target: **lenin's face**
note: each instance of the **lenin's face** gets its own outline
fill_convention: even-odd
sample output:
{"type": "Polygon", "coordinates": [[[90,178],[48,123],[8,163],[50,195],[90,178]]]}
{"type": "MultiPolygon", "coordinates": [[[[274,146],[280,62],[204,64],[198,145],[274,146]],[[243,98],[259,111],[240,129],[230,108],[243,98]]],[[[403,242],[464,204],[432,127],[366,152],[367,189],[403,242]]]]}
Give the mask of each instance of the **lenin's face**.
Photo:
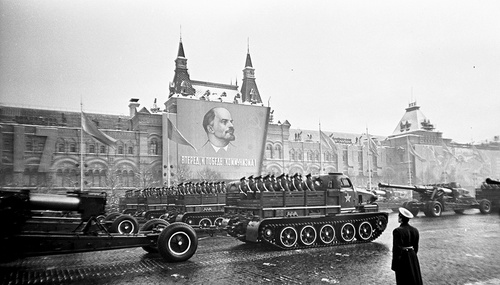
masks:
{"type": "Polygon", "coordinates": [[[214,120],[211,126],[209,126],[209,131],[213,133],[216,138],[227,141],[227,142],[235,140],[234,131],[233,121],[231,115],[227,109],[222,108],[218,108],[214,110],[215,116],[214,120]]]}

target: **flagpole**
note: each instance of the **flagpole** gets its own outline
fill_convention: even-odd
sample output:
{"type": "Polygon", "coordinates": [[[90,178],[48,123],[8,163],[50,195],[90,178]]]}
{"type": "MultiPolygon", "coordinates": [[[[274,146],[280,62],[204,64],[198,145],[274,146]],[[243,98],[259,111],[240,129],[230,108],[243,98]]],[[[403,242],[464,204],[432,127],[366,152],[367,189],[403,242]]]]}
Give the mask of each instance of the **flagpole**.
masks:
{"type": "MultiPolygon", "coordinates": [[[[169,144],[168,131],[170,130],[167,130],[167,135],[166,139],[167,141],[166,145],[167,159],[167,187],[170,187],[171,183],[171,176],[170,159],[170,149],[169,144]]],[[[169,120],[169,113],[168,108],[166,111],[167,121],[169,120]]]]}
{"type": "Polygon", "coordinates": [[[408,185],[412,185],[411,168],[410,152],[409,145],[409,134],[407,137],[407,156],[408,162],[407,160],[408,166],[408,173],[409,177],[408,181],[408,185]]]}
{"type": "Polygon", "coordinates": [[[84,170],[83,172],[84,167],[83,148],[83,119],[84,121],[83,114],[83,107],[82,98],[81,100],[81,116],[80,135],[80,179],[80,191],[83,191],[84,175],[84,170]]]}
{"type": "Polygon", "coordinates": [[[323,157],[322,147],[321,130],[321,124],[319,120],[319,141],[320,157],[320,169],[319,173],[320,175],[323,174],[323,166],[322,155],[323,157]]]}
{"type": "Polygon", "coordinates": [[[368,169],[368,188],[371,189],[372,189],[372,185],[371,168],[371,156],[372,158],[371,151],[371,144],[370,137],[368,132],[368,128],[366,128],[366,132],[368,141],[367,146],[368,146],[367,151],[368,169]]]}

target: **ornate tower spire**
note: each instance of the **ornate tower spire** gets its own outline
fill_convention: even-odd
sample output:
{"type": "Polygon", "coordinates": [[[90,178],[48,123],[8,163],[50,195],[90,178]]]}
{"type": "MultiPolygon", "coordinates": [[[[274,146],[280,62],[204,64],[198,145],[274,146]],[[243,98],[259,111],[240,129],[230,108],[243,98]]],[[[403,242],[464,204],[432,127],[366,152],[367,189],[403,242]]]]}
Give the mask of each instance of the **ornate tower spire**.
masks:
{"type": "Polygon", "coordinates": [[[242,98],[242,102],[262,103],[262,100],[256,84],[254,70],[251,59],[249,49],[249,43],[247,49],[247,54],[246,58],[245,67],[243,71],[243,81],[241,89],[242,98]]]}
{"type": "Polygon", "coordinates": [[[170,83],[170,93],[169,97],[175,94],[180,94],[184,96],[193,95],[195,94],[195,90],[192,86],[190,78],[187,67],[187,59],[186,59],[182,41],[182,36],[180,36],[180,40],[179,44],[177,57],[175,61],[176,68],[175,71],[173,82],[170,83]]]}

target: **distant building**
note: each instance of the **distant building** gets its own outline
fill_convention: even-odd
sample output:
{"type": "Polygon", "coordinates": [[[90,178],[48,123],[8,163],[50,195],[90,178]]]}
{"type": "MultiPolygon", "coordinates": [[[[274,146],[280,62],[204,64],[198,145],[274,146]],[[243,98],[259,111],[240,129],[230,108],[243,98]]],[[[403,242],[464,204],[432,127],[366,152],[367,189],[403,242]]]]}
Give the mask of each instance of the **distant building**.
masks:
{"type": "MultiPolygon", "coordinates": [[[[181,40],[177,56],[175,72],[164,107],[157,106],[155,101],[153,109],[141,108],[138,98],[129,101],[129,116],[97,114],[87,114],[97,127],[118,141],[116,147],[112,148],[97,141],[85,134],[81,136],[81,114],[77,112],[28,108],[0,105],[0,149],[2,156],[0,163],[0,188],[29,188],[48,193],[81,188],[80,175],[83,167],[85,189],[107,190],[119,194],[128,189],[163,186],[168,182],[172,184],[192,179],[229,178],[235,177],[220,177],[213,173],[208,162],[204,173],[189,171],[183,161],[196,162],[197,156],[165,155],[166,139],[164,111],[177,114],[176,100],[204,100],[212,104],[231,107],[235,104],[253,106],[262,114],[266,124],[260,163],[254,169],[260,169],[258,174],[298,173],[302,174],[313,173],[342,172],[348,174],[358,187],[369,187],[381,182],[404,184],[420,184],[455,181],[466,187],[473,188],[489,177],[498,179],[500,175],[500,139],[497,135],[493,140],[475,145],[454,143],[451,139],[446,139],[422,113],[416,103],[411,103],[391,135],[384,136],[361,133],[343,133],[327,130],[304,130],[294,129],[288,120],[275,122],[271,111],[263,106],[249,52],[247,52],[241,89],[237,84],[222,84],[190,79],[183,45],[181,40]],[[166,159],[177,162],[167,164],[166,159]],[[85,162],[81,166],[82,155],[85,162]]],[[[219,160],[236,167],[252,165],[253,161],[246,158],[219,160]]],[[[175,114],[170,119],[178,129],[182,125],[176,121],[175,114]]],[[[213,166],[219,161],[212,160],[213,166]]]]}

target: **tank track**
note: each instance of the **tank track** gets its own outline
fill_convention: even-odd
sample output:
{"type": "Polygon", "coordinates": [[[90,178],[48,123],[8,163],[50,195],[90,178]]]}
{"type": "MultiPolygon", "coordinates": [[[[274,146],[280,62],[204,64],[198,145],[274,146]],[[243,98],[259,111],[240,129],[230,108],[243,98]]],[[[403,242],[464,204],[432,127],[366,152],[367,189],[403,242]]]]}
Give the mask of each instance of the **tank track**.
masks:
{"type": "Polygon", "coordinates": [[[285,250],[296,249],[302,249],[318,247],[324,247],[362,243],[371,242],[380,236],[386,228],[388,220],[388,213],[366,213],[360,214],[340,215],[332,217],[323,217],[312,220],[307,220],[303,218],[293,219],[286,219],[275,220],[271,219],[263,220],[259,227],[259,241],[270,246],[285,250]],[[287,227],[294,227],[296,234],[296,242],[292,245],[285,246],[279,241],[281,234],[280,232],[287,227]],[[311,244],[305,245],[301,240],[301,229],[307,226],[312,226],[316,231],[316,236],[314,240],[311,244]],[[320,235],[321,233],[316,229],[320,229],[326,225],[330,225],[336,231],[332,241],[328,243],[322,242],[320,235]],[[354,226],[356,232],[351,240],[345,241],[340,238],[340,231],[345,224],[350,224],[354,226]],[[360,225],[367,221],[372,228],[370,237],[365,239],[359,237],[358,232],[360,225]],[[266,239],[264,231],[271,228],[274,233],[273,237],[266,239]]]}
{"type": "Polygon", "coordinates": [[[176,220],[177,221],[183,222],[193,227],[194,228],[207,228],[220,226],[221,225],[216,225],[215,223],[218,218],[222,218],[224,214],[224,212],[220,211],[217,211],[213,212],[200,212],[184,213],[184,214],[177,217],[176,220]],[[209,225],[200,225],[200,223],[205,219],[211,220],[209,225]]]}

